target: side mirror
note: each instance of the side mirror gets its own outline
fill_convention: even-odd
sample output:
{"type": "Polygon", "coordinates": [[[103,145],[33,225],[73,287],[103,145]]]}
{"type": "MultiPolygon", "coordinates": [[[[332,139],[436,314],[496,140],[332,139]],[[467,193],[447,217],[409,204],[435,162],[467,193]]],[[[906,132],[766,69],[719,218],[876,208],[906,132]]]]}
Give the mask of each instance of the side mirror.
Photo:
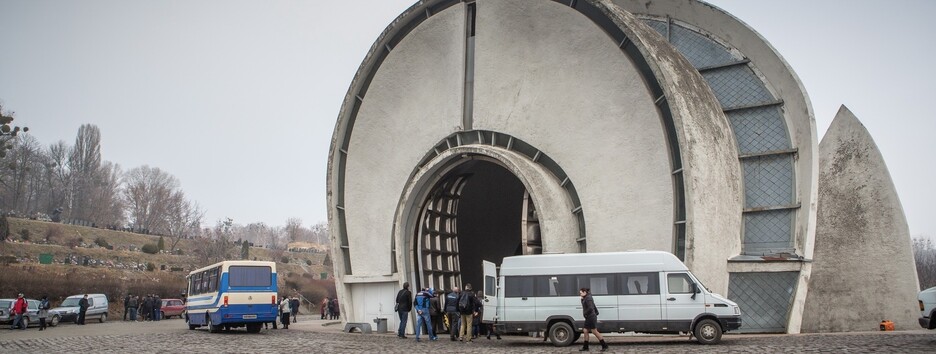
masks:
{"type": "Polygon", "coordinates": [[[692,299],[694,300],[696,297],[696,293],[700,292],[699,291],[698,285],[696,283],[692,283],[691,286],[692,293],[691,298],[692,299]]]}

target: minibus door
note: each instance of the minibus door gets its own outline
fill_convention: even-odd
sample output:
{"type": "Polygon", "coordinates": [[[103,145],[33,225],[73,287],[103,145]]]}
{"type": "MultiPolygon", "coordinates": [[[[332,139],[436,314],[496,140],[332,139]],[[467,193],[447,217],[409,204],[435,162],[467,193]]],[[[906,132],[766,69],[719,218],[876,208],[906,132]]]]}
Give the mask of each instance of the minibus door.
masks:
{"type": "Polygon", "coordinates": [[[666,314],[665,321],[667,322],[669,330],[685,331],[689,331],[693,319],[698,315],[705,312],[705,306],[704,295],[699,290],[696,284],[688,274],[684,272],[674,272],[672,273],[666,273],[666,287],[665,298],[666,314]]]}
{"type": "Polygon", "coordinates": [[[483,307],[482,320],[488,322],[493,322],[500,317],[498,305],[498,297],[497,272],[495,264],[487,261],[483,261],[484,284],[483,289],[484,298],[483,299],[483,307]]]}

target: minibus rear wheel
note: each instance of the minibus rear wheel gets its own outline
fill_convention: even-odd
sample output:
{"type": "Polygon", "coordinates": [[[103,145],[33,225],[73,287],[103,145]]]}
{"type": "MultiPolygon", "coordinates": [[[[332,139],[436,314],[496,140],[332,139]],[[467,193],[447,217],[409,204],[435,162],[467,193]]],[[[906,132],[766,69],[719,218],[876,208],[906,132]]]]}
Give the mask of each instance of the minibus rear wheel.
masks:
{"type": "Polygon", "coordinates": [[[555,323],[548,329],[548,336],[553,345],[559,347],[563,347],[571,345],[576,340],[575,331],[569,323],[564,321],[560,321],[555,323]]]}
{"type": "Polygon", "coordinates": [[[701,344],[715,344],[720,341],[722,334],[721,326],[715,321],[711,319],[702,319],[696,326],[694,330],[694,334],[697,340],[701,344]]]}

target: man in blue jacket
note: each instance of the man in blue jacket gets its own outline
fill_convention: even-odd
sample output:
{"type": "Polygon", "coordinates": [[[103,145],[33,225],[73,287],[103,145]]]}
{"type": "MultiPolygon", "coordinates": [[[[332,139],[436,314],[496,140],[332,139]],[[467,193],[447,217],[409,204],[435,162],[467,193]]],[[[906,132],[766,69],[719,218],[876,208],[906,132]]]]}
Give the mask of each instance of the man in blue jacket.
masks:
{"type": "Polygon", "coordinates": [[[437,340],[437,338],[433,333],[432,324],[430,318],[430,313],[429,308],[431,299],[433,295],[433,289],[429,288],[417,294],[414,301],[414,307],[416,311],[417,317],[416,329],[415,330],[416,342],[420,342],[420,335],[422,331],[423,322],[425,323],[430,340],[431,341],[437,340]]]}

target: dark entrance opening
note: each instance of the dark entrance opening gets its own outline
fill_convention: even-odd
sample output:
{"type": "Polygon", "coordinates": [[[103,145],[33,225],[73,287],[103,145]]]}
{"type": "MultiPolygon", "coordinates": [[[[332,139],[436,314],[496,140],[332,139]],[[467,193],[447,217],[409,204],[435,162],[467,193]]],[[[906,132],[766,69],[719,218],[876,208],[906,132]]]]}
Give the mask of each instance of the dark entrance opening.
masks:
{"type": "Polygon", "coordinates": [[[455,286],[463,287],[464,283],[471,283],[476,291],[481,289],[483,275],[481,261],[486,260],[499,264],[504,257],[538,252],[541,248],[533,203],[520,180],[512,173],[500,165],[480,157],[460,164],[448,172],[432,189],[421,210],[420,223],[415,230],[415,259],[417,286],[448,290],[455,286]]]}

